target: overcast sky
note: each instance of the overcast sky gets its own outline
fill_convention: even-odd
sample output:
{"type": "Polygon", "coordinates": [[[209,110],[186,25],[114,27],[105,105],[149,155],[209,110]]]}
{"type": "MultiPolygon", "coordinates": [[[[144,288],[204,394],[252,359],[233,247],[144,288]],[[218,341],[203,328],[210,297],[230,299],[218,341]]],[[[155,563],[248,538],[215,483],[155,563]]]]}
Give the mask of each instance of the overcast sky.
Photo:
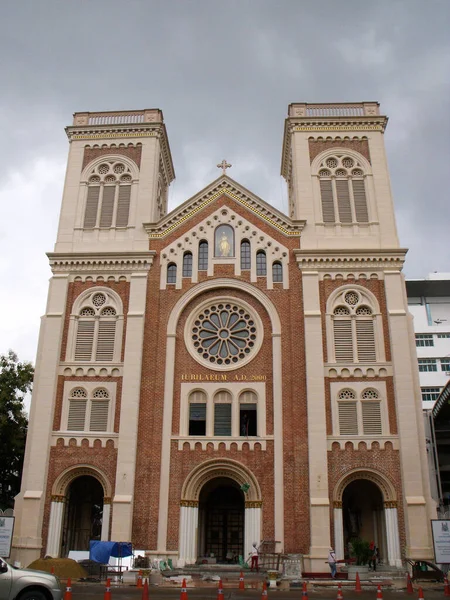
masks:
{"type": "Polygon", "coordinates": [[[229,175],[270,203],[287,213],[287,197],[284,180],[279,176],[283,125],[289,103],[378,100],[390,120],[385,136],[401,244],[410,248],[405,269],[408,277],[423,277],[432,271],[449,271],[449,217],[450,63],[450,0],[102,0],[7,0],[2,3],[0,29],[0,158],[4,168],[0,183],[0,274],[3,285],[0,297],[0,354],[12,347],[23,360],[35,360],[40,315],[44,313],[50,270],[45,252],[52,251],[56,233],[68,145],[64,130],[75,111],[162,108],[177,175],[169,193],[171,210],[219,175],[216,164],[225,158],[234,165],[229,175]]]}

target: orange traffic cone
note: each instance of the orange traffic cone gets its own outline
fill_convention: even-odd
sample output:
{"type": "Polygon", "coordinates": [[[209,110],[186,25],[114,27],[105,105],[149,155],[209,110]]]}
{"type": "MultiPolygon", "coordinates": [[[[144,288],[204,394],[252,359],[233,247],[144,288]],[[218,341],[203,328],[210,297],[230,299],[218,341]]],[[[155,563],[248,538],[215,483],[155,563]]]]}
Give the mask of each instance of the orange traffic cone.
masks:
{"type": "Polygon", "coordinates": [[[444,577],[445,586],[444,591],[444,595],[446,596],[450,596],[450,588],[449,584],[448,579],[447,577],[444,577]]]}
{"type": "Polygon", "coordinates": [[[137,588],[141,589],[143,587],[142,574],[142,570],[139,570],[137,579],[137,583],[136,584],[137,588]]]}
{"type": "Polygon", "coordinates": [[[244,577],[242,570],[240,573],[239,582],[239,590],[245,590],[244,577]]]}
{"type": "Polygon", "coordinates": [[[355,592],[360,592],[362,591],[360,579],[359,573],[357,571],[356,575],[355,592]]]}
{"type": "Polygon", "coordinates": [[[419,592],[418,599],[420,600],[424,600],[423,590],[422,587],[419,587],[418,594],[419,592]]]}
{"type": "Polygon", "coordinates": [[[183,579],[181,591],[180,598],[180,600],[188,600],[188,596],[186,586],[186,579],[183,579]]]}
{"type": "Polygon", "coordinates": [[[302,592],[302,600],[308,600],[307,585],[306,581],[303,581],[302,592]]]}
{"type": "Polygon", "coordinates": [[[339,581],[338,586],[337,600],[343,600],[343,596],[341,583],[339,581]]]}
{"type": "Polygon", "coordinates": [[[219,580],[217,598],[217,600],[224,600],[224,596],[222,580],[220,578],[219,580]]]}
{"type": "Polygon", "coordinates": [[[148,582],[147,577],[144,582],[142,593],[142,600],[149,600],[149,593],[148,582]]]}
{"type": "Polygon", "coordinates": [[[72,595],[71,578],[69,577],[67,581],[66,588],[66,590],[64,594],[64,600],[72,600],[72,595]]]}
{"type": "Polygon", "coordinates": [[[379,584],[377,587],[377,597],[376,595],[377,600],[381,600],[383,599],[382,590],[381,592],[381,587],[379,584]]]}
{"type": "Polygon", "coordinates": [[[111,600],[111,596],[110,585],[111,585],[110,578],[108,578],[106,582],[106,585],[104,595],[104,600],[111,600]]]}
{"type": "Polygon", "coordinates": [[[268,595],[267,590],[266,582],[264,580],[262,588],[262,593],[261,600],[267,600],[268,595]]]}
{"type": "Polygon", "coordinates": [[[410,575],[407,572],[407,593],[411,594],[414,592],[410,575]]]}

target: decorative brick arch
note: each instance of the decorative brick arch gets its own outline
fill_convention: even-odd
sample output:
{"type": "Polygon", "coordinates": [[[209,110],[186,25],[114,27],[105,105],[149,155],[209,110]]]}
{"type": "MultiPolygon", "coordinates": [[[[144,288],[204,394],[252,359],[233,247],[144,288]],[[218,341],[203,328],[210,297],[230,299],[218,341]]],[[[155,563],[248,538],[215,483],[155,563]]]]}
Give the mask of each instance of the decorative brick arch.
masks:
{"type": "Polygon", "coordinates": [[[67,469],[60,474],[55,481],[52,488],[52,496],[64,496],[66,495],[70,485],[76,478],[83,476],[90,476],[97,480],[102,486],[105,498],[111,498],[112,492],[112,487],[106,475],[98,468],[90,465],[82,464],[67,469]]]}
{"type": "Polygon", "coordinates": [[[198,502],[201,490],[206,483],[211,480],[220,477],[224,477],[234,480],[240,487],[247,482],[250,486],[245,499],[248,502],[255,502],[262,503],[262,498],[261,489],[255,476],[249,469],[242,464],[236,461],[228,459],[214,459],[202,463],[193,469],[186,479],[182,489],[181,502],[198,502]]]}
{"type": "Polygon", "coordinates": [[[345,488],[354,481],[359,480],[368,480],[375,484],[380,490],[383,496],[384,503],[397,503],[397,494],[394,486],[390,480],[383,474],[371,469],[355,469],[343,475],[339,480],[334,488],[333,499],[334,503],[342,503],[343,495],[345,488]]]}

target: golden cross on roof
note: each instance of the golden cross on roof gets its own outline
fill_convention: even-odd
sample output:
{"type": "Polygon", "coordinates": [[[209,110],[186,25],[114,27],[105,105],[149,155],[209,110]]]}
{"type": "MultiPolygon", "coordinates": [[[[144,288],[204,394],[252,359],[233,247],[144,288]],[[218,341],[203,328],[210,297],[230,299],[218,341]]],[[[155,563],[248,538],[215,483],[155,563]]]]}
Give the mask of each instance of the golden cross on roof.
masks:
{"type": "Polygon", "coordinates": [[[232,167],[232,165],[230,164],[224,159],[221,163],[217,164],[217,168],[222,168],[224,176],[226,173],[226,169],[232,167]]]}

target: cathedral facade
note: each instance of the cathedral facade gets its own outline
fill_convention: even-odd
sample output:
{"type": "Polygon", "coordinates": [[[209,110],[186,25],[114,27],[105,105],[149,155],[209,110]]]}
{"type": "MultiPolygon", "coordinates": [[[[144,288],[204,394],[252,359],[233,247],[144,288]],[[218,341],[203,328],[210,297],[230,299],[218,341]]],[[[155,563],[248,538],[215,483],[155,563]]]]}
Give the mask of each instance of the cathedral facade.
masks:
{"type": "Polygon", "coordinates": [[[405,557],[432,558],[430,520],[436,514],[430,496],[415,345],[402,271],[406,251],[399,246],[383,138],[387,120],[375,102],[347,104],[290,104],[285,123],[281,169],[289,189],[288,217],[229,177],[225,160],[221,176],[168,214],[168,189],[175,175],[162,113],[157,109],[108,113],[75,113],[73,125],[66,128],[70,147],[56,246],[49,258],[52,271],[46,312],[42,319],[22,486],[15,508],[14,558],[26,565],[40,555],[65,556],[72,550],[87,550],[91,539],[129,541],[152,557],[170,558],[180,567],[206,558],[221,562],[248,556],[253,542],[270,541],[278,553],[303,555],[305,572],[323,571],[330,545],[344,559],[352,537],[375,541],[385,563],[399,567],[405,557]]]}

